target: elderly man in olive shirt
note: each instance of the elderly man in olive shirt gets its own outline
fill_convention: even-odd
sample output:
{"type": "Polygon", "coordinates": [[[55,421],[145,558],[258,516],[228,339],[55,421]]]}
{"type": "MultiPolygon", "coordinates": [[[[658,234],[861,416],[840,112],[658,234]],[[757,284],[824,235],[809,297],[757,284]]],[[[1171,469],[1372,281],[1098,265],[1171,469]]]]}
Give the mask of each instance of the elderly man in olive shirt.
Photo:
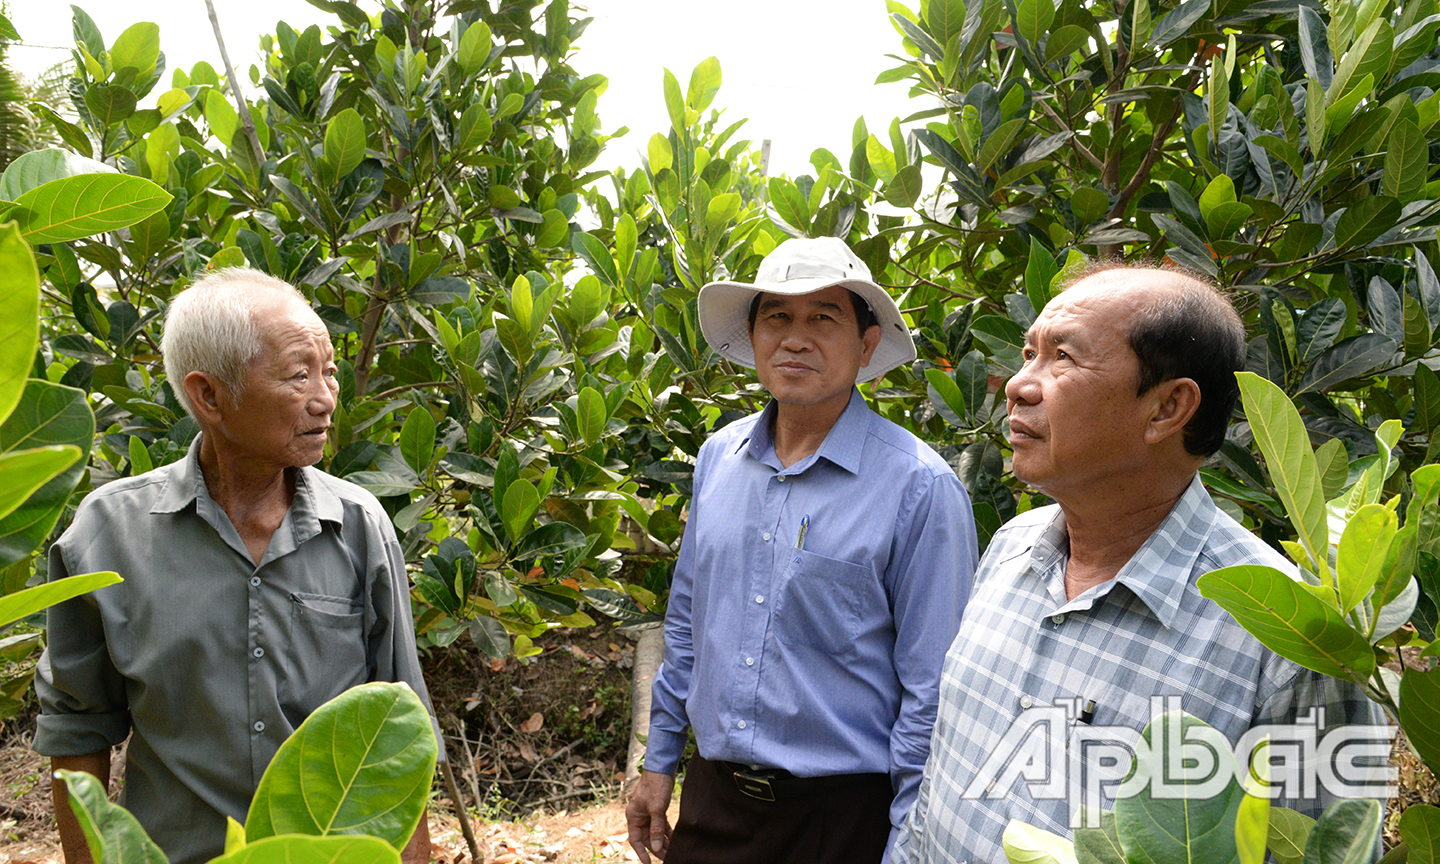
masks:
{"type": "MultiPolygon", "coordinates": [[[[54,607],[49,614],[48,645],[35,680],[41,707],[34,747],[58,768],[80,769],[107,780],[110,748],[129,735],[124,802],[174,864],[205,861],[223,851],[227,815],[243,821],[255,788],[280,743],[318,706],[352,686],[371,681],[404,681],[430,706],[416,655],[405,565],[389,518],[371,493],[310,467],[321,458],[338,391],[332,345],[322,322],[291,286],[261,272],[237,269],[218,272],[174,298],[168,314],[162,346],[171,387],[202,430],[184,459],[145,474],[112,482],[89,495],[50,554],[50,579],[101,569],[119,571],[127,581],[54,607]]],[[[52,787],[67,862],[88,861],[88,850],[58,781],[52,787]]],[[[428,861],[428,830],[423,819],[403,858],[407,861],[428,861]]]]}

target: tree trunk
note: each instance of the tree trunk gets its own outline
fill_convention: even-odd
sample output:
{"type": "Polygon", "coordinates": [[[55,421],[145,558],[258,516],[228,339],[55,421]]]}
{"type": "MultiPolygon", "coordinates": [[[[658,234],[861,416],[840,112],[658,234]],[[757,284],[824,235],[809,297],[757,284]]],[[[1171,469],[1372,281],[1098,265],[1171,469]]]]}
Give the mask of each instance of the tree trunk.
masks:
{"type": "Polygon", "coordinates": [[[641,742],[648,737],[653,679],[663,659],[664,650],[663,625],[641,631],[635,650],[632,683],[632,731],[629,744],[622,797],[627,797],[633,790],[640,776],[640,763],[645,751],[645,744],[641,742]]]}

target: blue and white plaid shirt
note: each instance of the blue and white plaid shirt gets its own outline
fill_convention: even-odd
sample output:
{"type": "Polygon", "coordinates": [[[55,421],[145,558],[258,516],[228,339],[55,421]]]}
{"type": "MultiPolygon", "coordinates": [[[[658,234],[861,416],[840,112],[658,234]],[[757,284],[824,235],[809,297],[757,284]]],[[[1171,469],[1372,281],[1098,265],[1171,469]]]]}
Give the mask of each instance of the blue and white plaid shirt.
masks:
{"type": "MultiPolygon", "coordinates": [[[[1106,727],[1127,727],[1130,742],[1152,720],[1152,697],[1172,697],[1164,708],[1179,707],[1217,729],[1233,744],[1254,726],[1302,721],[1316,705],[1325,708],[1318,731],[1341,724],[1384,724],[1380,710],[1356,687],[1304,669],[1270,652],[1195,587],[1204,573],[1232,565],[1261,564],[1295,572],[1286,560],[1216,507],[1197,476],[1161,525],[1114,578],[1067,601],[1064,580],[1069,547],[1063,517],[1057,505],[1021,514],[995,535],[981,563],[961,627],[944,663],[932,744],[917,801],[894,846],[893,863],[1005,862],[1000,838],[1012,818],[1067,837],[1081,801],[1084,779],[1076,777],[1077,730],[1084,739],[1106,727]],[[1058,737],[1025,733],[1022,711],[1064,708],[1058,737]],[[1045,764],[1047,742],[1058,745],[1059,765],[1045,764]]],[[[1314,813],[1331,800],[1318,788],[1319,798],[1274,802],[1314,813]]],[[[1117,767],[1122,776],[1130,761],[1127,755],[1117,767]]]]}

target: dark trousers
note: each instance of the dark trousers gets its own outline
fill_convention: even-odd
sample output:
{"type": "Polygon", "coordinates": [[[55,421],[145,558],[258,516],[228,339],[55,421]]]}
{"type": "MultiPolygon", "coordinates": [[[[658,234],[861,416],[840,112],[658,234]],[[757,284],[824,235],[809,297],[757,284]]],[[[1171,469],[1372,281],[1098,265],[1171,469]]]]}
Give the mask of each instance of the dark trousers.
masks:
{"type": "Polygon", "coordinates": [[[878,864],[882,859],[891,827],[888,812],[894,795],[886,775],[865,775],[858,782],[817,792],[813,795],[772,802],[758,800],[740,792],[731,776],[722,776],[715,767],[697,754],[688,764],[681,793],[679,814],[665,864],[878,864]]]}

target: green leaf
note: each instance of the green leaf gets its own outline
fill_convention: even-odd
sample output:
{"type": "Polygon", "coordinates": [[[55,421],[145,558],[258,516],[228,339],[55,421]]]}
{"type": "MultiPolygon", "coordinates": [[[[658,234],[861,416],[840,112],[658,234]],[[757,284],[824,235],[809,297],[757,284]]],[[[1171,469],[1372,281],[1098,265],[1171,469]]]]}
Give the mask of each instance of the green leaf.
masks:
{"type": "Polygon", "coordinates": [[[505,490],[501,511],[502,520],[512,542],[517,541],[526,533],[541,503],[539,492],[532,483],[523,479],[517,479],[505,490]]]}
{"type": "Polygon", "coordinates": [[[85,106],[96,121],[102,126],[113,126],[133,115],[137,106],[137,99],[133,92],[124,87],[114,85],[94,84],[86,91],[84,101],[85,106]]]}
{"type": "Polygon", "coordinates": [[[1238,856],[1238,864],[1264,864],[1265,858],[1270,799],[1254,795],[1246,794],[1242,799],[1236,816],[1235,835],[1238,856]]]}
{"type": "Polygon", "coordinates": [[[1315,360],[1302,378],[1298,390],[1300,394],[1313,391],[1323,391],[1349,379],[1365,375],[1380,367],[1395,355],[1398,345],[1390,337],[1375,333],[1364,333],[1340,342],[1315,360]]]}
{"type": "Polygon", "coordinates": [[[1340,251],[1363,246],[1393,227],[1400,214],[1401,207],[1396,199],[1386,196],[1369,196],[1361,199],[1343,212],[1337,221],[1333,239],[1334,249],[1340,251]]]}
{"type": "Polygon", "coordinates": [[[261,779],[245,821],[247,844],[280,834],[333,835],[371,835],[400,850],[414,833],[425,808],[438,751],[429,714],[414,691],[404,683],[374,682],[354,687],[321,706],[282,744],[261,779]]]}
{"type": "Polygon", "coordinates": [[[419,487],[415,479],[388,472],[374,471],[360,471],[346,475],[345,479],[365,489],[378,497],[385,497],[408,494],[419,487]]]}
{"type": "Polygon", "coordinates": [[[133,815],[122,807],[109,801],[99,780],[85,772],[61,770],[55,773],[65,783],[68,793],[68,802],[85,836],[92,860],[101,864],[167,864],[168,860],[156,844],[150,839],[133,815]]]}
{"type": "Polygon", "coordinates": [[[966,424],[964,419],[968,413],[966,402],[956,381],[941,369],[931,368],[925,370],[930,402],[942,416],[946,420],[955,426],[964,428],[966,424]]]}
{"type": "Polygon", "coordinates": [[[577,527],[565,522],[551,522],[540,526],[526,534],[517,547],[515,555],[516,560],[531,560],[538,557],[558,555],[574,549],[584,548],[589,542],[589,538],[577,527]]]}
{"type": "Polygon", "coordinates": [[[1313,828],[1316,820],[1290,809],[1271,806],[1269,813],[1267,840],[1267,847],[1276,860],[1277,864],[1301,864],[1308,835],[1313,828]]]}
{"type": "Polygon", "coordinates": [[[1322,495],[1327,501],[1332,499],[1342,491],[1348,478],[1349,462],[1342,440],[1338,438],[1332,438],[1315,450],[1317,469],[1321,477],[1322,495]]]}
{"type": "Polygon", "coordinates": [[[1323,146],[1328,129],[1324,91],[1324,87],[1312,78],[1307,83],[1305,111],[1308,144],[1312,153],[1318,155],[1323,153],[1323,146]]]}
{"type": "Polygon", "coordinates": [[[1026,293],[1034,310],[1038,315],[1052,298],[1051,285],[1059,269],[1054,258],[1036,236],[1032,235],[1030,239],[1030,250],[1024,274],[1024,284],[1026,293]]]}
{"type": "Polygon", "coordinates": [[[932,0],[924,9],[927,28],[941,44],[948,45],[951,39],[961,34],[964,27],[966,15],[966,7],[962,0],[932,0]]]}
{"type": "Polygon", "coordinates": [[[467,75],[473,75],[488,61],[492,43],[491,27],[483,21],[475,21],[468,26],[461,38],[457,50],[457,59],[467,75]]]}
{"type": "Polygon", "coordinates": [[[330,119],[327,125],[324,139],[323,160],[334,170],[336,178],[344,178],[352,172],[364,158],[366,146],[366,132],[364,123],[358,111],[353,108],[346,108],[330,119]]]}
{"type": "Polygon", "coordinates": [[[907,208],[913,207],[923,192],[922,166],[919,162],[908,165],[899,170],[885,188],[885,200],[894,206],[907,208]]]}
{"type": "Polygon", "coordinates": [[[421,477],[425,475],[430,466],[435,450],[436,424],[430,410],[424,405],[417,405],[408,415],[402,427],[399,441],[401,453],[407,464],[421,477]]]}
{"type": "Polygon", "coordinates": [[[651,173],[655,175],[673,166],[673,149],[668,138],[662,134],[656,133],[651,136],[647,146],[648,166],[651,173]]]}
{"type": "Polygon", "coordinates": [[[1413,490],[1412,498],[1407,508],[1405,524],[1407,528],[1412,525],[1417,526],[1418,531],[1417,542],[1419,549],[1435,554],[1435,546],[1440,539],[1440,506],[1436,505],[1437,494],[1440,494],[1440,465],[1430,464],[1417,469],[1411,475],[1413,490]]]}
{"type": "Polygon", "coordinates": [[[1185,0],[1157,21],[1150,36],[1150,43],[1157,48],[1161,47],[1186,35],[1191,27],[1202,18],[1211,8],[1211,0],[1185,0]]]}
{"type": "Polygon", "coordinates": [[[770,204],[784,223],[803,233],[809,228],[810,216],[807,202],[793,182],[783,177],[773,177],[769,182],[770,204]]]}
{"type": "Polygon", "coordinates": [[[477,151],[490,137],[493,130],[493,122],[487,107],[482,103],[475,103],[465,109],[457,129],[456,147],[463,152],[477,151]]]}
{"type": "MultiPolygon", "coordinates": [[[[1082,27],[1072,24],[1067,24],[1059,28],[1049,36],[1045,46],[1046,55],[1045,59],[1047,63],[1052,63],[1070,56],[1084,47],[1090,38],[1090,34],[1082,27]]],[[[1208,0],[1191,0],[1191,2],[1205,2],[1208,8],[1208,0]]]]}
{"type": "Polygon", "coordinates": [[[400,864],[399,852],[379,838],[365,836],[343,837],[338,836],[316,837],[287,835],[266,838],[244,846],[219,858],[212,859],[210,864],[305,864],[400,864]]]}
{"type": "Polygon", "coordinates": [[[1249,205],[1237,202],[1226,202],[1213,209],[1207,218],[1206,224],[1212,239],[1220,240],[1232,238],[1252,215],[1253,211],[1249,205]]]}
{"type": "Polygon", "coordinates": [[[605,425],[609,418],[604,398],[599,392],[590,387],[583,387],[579,393],[577,414],[580,428],[586,446],[592,445],[599,440],[604,431],[605,425]]]}
{"type": "Polygon", "coordinates": [[[0,177],[0,201],[17,201],[20,196],[30,190],[56,179],[92,173],[117,174],[116,169],[104,163],[57,148],[29,151],[14,159],[0,177]]]}
{"type": "Polygon", "coordinates": [[[1336,568],[1342,614],[1347,613],[1369,595],[1384,568],[1387,553],[1398,530],[1398,518],[1394,512],[1379,504],[1366,504],[1354,513],[1348,521],[1338,545],[1336,568]]]}
{"type": "Polygon", "coordinates": [[[895,175],[897,169],[894,155],[883,145],[875,135],[871,134],[865,141],[866,158],[870,166],[882,184],[888,184],[895,175]]]}
{"type": "MultiPolygon", "coordinates": [[[[14,410],[0,427],[0,453],[8,453],[18,449],[70,444],[87,454],[92,447],[95,428],[85,391],[32,378],[27,383],[14,410]]],[[[63,512],[73,490],[87,467],[82,458],[37,490],[20,506],[0,520],[0,567],[7,566],[29,555],[43,543],[63,512]]]]}
{"type": "Polygon", "coordinates": [[[1400,690],[1399,721],[1410,742],[1427,764],[1440,764],[1440,669],[1426,671],[1406,666],[1401,679],[1400,690]]]}
{"type": "Polygon", "coordinates": [[[0,518],[6,516],[21,505],[31,494],[76,462],[82,455],[79,448],[68,445],[15,450],[0,455],[0,518]]]}
{"type": "MultiPolygon", "coordinates": [[[[1012,819],[1007,825],[1002,835],[1002,846],[1010,864],[1072,864],[1076,861],[1074,845],[1071,841],[1040,828],[1012,819]]],[[[1050,0],[1039,0],[1046,4],[1050,0]]]]}
{"type": "Polygon", "coordinates": [[[484,615],[473,619],[468,629],[470,636],[483,653],[490,657],[497,658],[503,657],[510,653],[511,648],[510,637],[503,624],[494,618],[484,615]]]}
{"type": "Polygon", "coordinates": [[[1298,413],[1284,392],[1271,382],[1253,373],[1239,372],[1237,376],[1244,406],[1256,443],[1264,456],[1271,479],[1291,521],[1311,558],[1319,562],[1326,561],[1329,545],[1329,536],[1317,463],[1308,441],[1308,434],[1298,413]]]}
{"type": "Polygon", "coordinates": [[[1353,42],[1340,61],[1337,71],[1326,92],[1327,103],[1332,105],[1349,90],[1353,83],[1367,73],[1372,74],[1378,80],[1379,76],[1373,67],[1378,66],[1379,56],[1371,56],[1373,46],[1377,55],[1382,50],[1388,53],[1391,48],[1390,42],[1393,36],[1386,40],[1384,45],[1378,45],[1382,27],[1389,31],[1389,24],[1377,18],[1353,42]],[[1362,62],[1365,68],[1362,72],[1362,62]]]}
{"type": "Polygon", "coordinates": [[[1440,808],[1426,804],[1412,804],[1400,816],[1399,828],[1402,839],[1410,848],[1409,861],[1413,864],[1435,864],[1440,858],[1440,808]]]}
{"type": "Polygon", "coordinates": [[[1384,159],[1383,188],[1385,194],[1396,198],[1404,205],[1422,196],[1429,172],[1428,155],[1428,144],[1424,135],[1415,123],[1402,116],[1392,128],[1387,139],[1387,151],[1384,159]]]}
{"type": "Polygon", "coordinates": [[[686,108],[697,113],[702,113],[709,107],[721,86],[722,76],[720,61],[714,55],[700,62],[692,71],[686,95],[686,108]]]}
{"type": "Polygon", "coordinates": [[[1200,577],[1197,583],[1202,595],[1215,601],[1263,644],[1276,653],[1308,669],[1345,680],[1364,681],[1374,669],[1375,657],[1367,639],[1349,625],[1336,609],[1298,582],[1276,569],[1257,565],[1245,565],[1220,569],[1200,577]]]}
{"type": "Polygon", "coordinates": [[[1224,864],[1237,860],[1235,821],[1244,793],[1235,777],[1235,763],[1230,746],[1221,734],[1198,719],[1182,712],[1168,712],[1150,723],[1141,734],[1150,749],[1135,761],[1136,776],[1146,775],[1150,781],[1135,795],[1118,798],[1115,803],[1116,830],[1129,862],[1203,861],[1207,864],[1224,864]],[[1183,753],[1209,751],[1197,760],[1208,774],[1204,777],[1190,777],[1183,767],[1175,777],[1177,765],[1191,761],[1182,757],[1183,753]]]}
{"type": "Polygon", "coordinates": [[[1048,32],[1055,16],[1055,5],[1053,0],[1020,0],[1016,7],[1016,32],[1023,36],[1031,45],[1037,45],[1042,37],[1048,32]]]}
{"type": "Polygon", "coordinates": [[[1074,833],[1077,857],[1082,864],[1125,864],[1126,859],[1116,828],[1114,812],[1110,811],[1100,811],[1101,825],[1097,828],[1077,828],[1074,833]]]}
{"type": "Polygon", "coordinates": [[[1307,840],[1304,861],[1308,864],[1369,864],[1373,859],[1379,838],[1382,814],[1381,803],[1372,799],[1350,799],[1340,801],[1330,806],[1316,823],[1307,840]]]}
{"type": "Polygon", "coordinates": [[[685,133],[688,126],[684,100],[678,81],[670,70],[664,68],[663,88],[664,98],[672,128],[684,139],[685,133]]]}
{"type": "Polygon", "coordinates": [[[25,589],[0,598],[0,626],[7,625],[48,607],[101,588],[121,582],[122,578],[114,572],[104,571],[71,576],[25,589]]]}
{"type": "Polygon", "coordinates": [[[35,357],[39,336],[39,278],[38,269],[28,244],[23,240],[15,223],[0,224],[0,422],[10,415],[20,401],[35,357]]]}
{"type": "Polygon", "coordinates": [[[1109,195],[1102,190],[1083,186],[1075,189],[1070,200],[1070,206],[1078,222],[1082,225],[1087,225],[1104,216],[1110,207],[1109,195]]]}
{"type": "Polygon", "coordinates": [[[173,197],[154,182],[139,177],[117,174],[86,174],[53,180],[21,194],[12,213],[18,222],[24,239],[31,244],[63,242],[129,226],[166,207],[173,197]]]}
{"type": "Polygon", "coordinates": [[[594,273],[612,287],[621,287],[620,277],[613,258],[603,241],[593,235],[583,232],[576,232],[572,237],[572,247],[586,262],[594,273]]]}
{"type": "Polygon", "coordinates": [[[155,71],[160,54],[159,26],[155,23],[143,22],[132,25],[117,38],[110,49],[110,60],[113,71],[117,74],[126,69],[136,70],[135,80],[140,83],[150,78],[155,71]]]}

